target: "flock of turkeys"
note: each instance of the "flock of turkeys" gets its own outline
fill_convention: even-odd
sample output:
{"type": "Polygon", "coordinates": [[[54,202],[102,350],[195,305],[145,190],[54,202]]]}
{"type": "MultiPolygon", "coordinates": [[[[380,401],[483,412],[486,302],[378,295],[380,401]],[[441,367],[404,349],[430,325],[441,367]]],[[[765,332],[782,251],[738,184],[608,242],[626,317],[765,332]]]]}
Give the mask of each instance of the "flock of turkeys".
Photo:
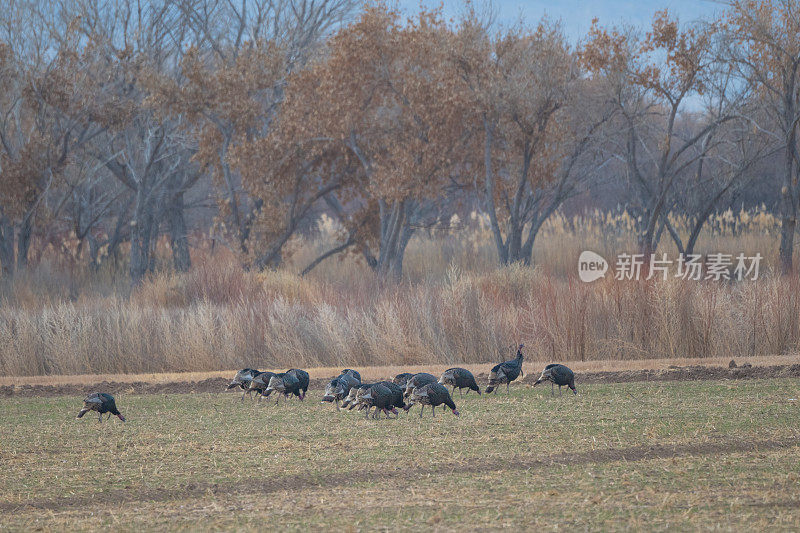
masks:
{"type": "MultiPolygon", "coordinates": [[[[434,418],[436,407],[444,405],[459,417],[457,408],[447,387],[452,387],[452,393],[457,388],[463,397],[463,389],[475,391],[480,395],[481,391],[472,373],[464,368],[452,368],[445,371],[439,379],[428,373],[402,373],[389,380],[372,383],[362,383],[360,372],[350,369],[344,370],[327,384],[321,401],[334,403],[337,409],[364,410],[366,419],[372,410],[373,418],[379,418],[383,413],[388,418],[399,416],[398,408],[408,412],[416,403],[421,406],[419,417],[423,414],[425,406],[430,406],[434,418]]],[[[309,375],[305,370],[291,369],[281,373],[263,372],[250,368],[246,368],[237,372],[227,389],[238,389],[242,391],[241,401],[255,393],[259,401],[274,394],[277,405],[282,396],[285,400],[293,395],[303,401],[309,388],[309,375]]],[[[519,345],[515,358],[496,365],[491,369],[486,393],[496,393],[499,386],[506,383],[507,392],[511,382],[524,375],[522,371],[523,355],[521,350],[525,345],[519,345]]],[[[103,414],[114,415],[124,422],[125,418],[117,409],[114,398],[111,394],[94,392],[84,398],[84,406],[76,417],[80,418],[89,411],[97,412],[101,421],[103,414]]],[[[553,396],[555,385],[568,387],[576,394],[573,371],[561,364],[548,364],[533,386],[549,381],[553,396]]]]}

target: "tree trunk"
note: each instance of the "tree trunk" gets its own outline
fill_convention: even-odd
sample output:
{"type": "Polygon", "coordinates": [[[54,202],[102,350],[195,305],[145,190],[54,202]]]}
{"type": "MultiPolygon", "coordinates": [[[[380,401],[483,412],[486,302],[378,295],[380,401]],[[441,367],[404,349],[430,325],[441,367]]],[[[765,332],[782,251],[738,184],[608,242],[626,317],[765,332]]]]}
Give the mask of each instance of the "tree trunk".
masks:
{"type": "Polygon", "coordinates": [[[20,227],[17,239],[17,269],[22,270],[26,269],[28,265],[28,258],[32,235],[33,229],[33,213],[27,213],[20,227]]]}
{"type": "Polygon", "coordinates": [[[2,278],[8,278],[13,277],[15,270],[14,252],[15,236],[14,225],[5,217],[0,215],[0,267],[2,270],[2,278]]]}
{"type": "Polygon", "coordinates": [[[189,270],[191,266],[191,261],[188,242],[187,227],[184,215],[184,204],[183,193],[177,193],[174,198],[167,212],[167,221],[169,226],[171,247],[173,256],[174,267],[176,271],[185,272],[189,270]]]}
{"type": "MultiPolygon", "coordinates": [[[[791,144],[787,143],[785,158],[785,166],[783,184],[781,192],[781,214],[782,218],[781,225],[780,256],[781,270],[782,274],[787,275],[792,272],[793,256],[793,243],[797,218],[797,208],[794,196],[793,178],[794,164],[794,159],[792,153],[791,144]]],[[[790,137],[789,143],[794,143],[793,135],[790,137]]]]}
{"type": "Polygon", "coordinates": [[[395,281],[399,281],[402,279],[404,254],[411,237],[413,237],[414,229],[406,224],[403,228],[399,241],[392,260],[391,274],[395,281]]]}
{"type": "Polygon", "coordinates": [[[496,213],[495,204],[495,187],[494,176],[491,153],[493,140],[493,131],[492,127],[489,123],[488,119],[484,119],[484,131],[485,135],[484,152],[486,203],[485,208],[489,215],[491,227],[498,256],[499,263],[502,265],[508,264],[508,248],[507,243],[504,243],[496,213]]]}
{"type": "Polygon", "coordinates": [[[130,255],[130,265],[129,270],[132,285],[136,286],[140,284],[150,265],[150,242],[153,217],[145,205],[147,196],[143,182],[139,187],[136,193],[136,200],[135,213],[131,223],[130,240],[131,244],[130,255]]]}
{"type": "Polygon", "coordinates": [[[536,237],[543,224],[552,213],[550,212],[533,221],[526,241],[522,249],[521,257],[525,266],[531,266],[533,262],[532,252],[536,237]]]}

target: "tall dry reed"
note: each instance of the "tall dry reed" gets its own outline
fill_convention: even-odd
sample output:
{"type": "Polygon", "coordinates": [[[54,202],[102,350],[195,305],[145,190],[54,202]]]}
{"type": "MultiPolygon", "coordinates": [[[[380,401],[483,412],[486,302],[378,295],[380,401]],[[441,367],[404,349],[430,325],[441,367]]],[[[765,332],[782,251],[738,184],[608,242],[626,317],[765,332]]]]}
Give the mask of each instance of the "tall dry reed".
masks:
{"type": "MultiPolygon", "coordinates": [[[[765,257],[761,280],[735,283],[682,281],[620,282],[609,278],[585,285],[576,279],[577,257],[586,248],[612,258],[621,251],[636,251],[635,220],[627,214],[591,213],[578,217],[553,216],[543,227],[534,251],[535,268],[497,266],[486,217],[475,215],[417,235],[409,245],[402,284],[381,284],[355,255],[328,260],[304,279],[295,275],[318,251],[327,249],[337,229],[331,220],[322,218],[316,238],[297,238],[292,244],[294,252],[282,271],[261,273],[245,272],[232,254],[198,245],[193,254],[194,268],[184,275],[163,271],[131,291],[123,265],[104,264],[98,273],[48,260],[0,285],[0,375],[13,375],[213,370],[249,366],[272,368],[321,365],[442,364],[489,362],[511,356],[511,346],[523,341],[534,360],[591,360],[678,357],[740,357],[796,353],[800,347],[800,287],[796,277],[778,278],[770,272],[777,250],[777,221],[763,209],[715,215],[698,244],[699,252],[760,253],[765,257]]],[[[673,225],[686,234],[690,222],[674,216],[673,225]]],[[[674,257],[676,250],[665,237],[660,249],[674,257]]],[[[162,249],[162,262],[167,262],[168,250],[162,249]]]]}

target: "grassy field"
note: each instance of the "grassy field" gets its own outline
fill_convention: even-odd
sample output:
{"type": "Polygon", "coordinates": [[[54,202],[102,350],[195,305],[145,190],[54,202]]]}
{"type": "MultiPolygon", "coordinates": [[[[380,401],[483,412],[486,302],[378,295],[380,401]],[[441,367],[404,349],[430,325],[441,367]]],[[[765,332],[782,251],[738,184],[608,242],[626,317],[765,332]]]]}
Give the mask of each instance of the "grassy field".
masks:
{"type": "Polygon", "coordinates": [[[0,529],[89,529],[107,526],[122,529],[308,529],[324,526],[348,531],[427,528],[444,530],[515,527],[599,529],[649,529],[796,530],[800,525],[800,429],[798,422],[800,380],[743,381],[579,385],[579,394],[551,398],[549,389],[513,385],[510,395],[455,397],[462,416],[458,419],[448,412],[419,419],[417,407],[397,420],[365,420],[359,413],[340,413],[315,401],[321,391],[311,390],[308,401],[269,406],[235,402],[236,394],[118,396],[118,404],[129,423],[74,420],[80,398],[0,399],[0,529]]]}

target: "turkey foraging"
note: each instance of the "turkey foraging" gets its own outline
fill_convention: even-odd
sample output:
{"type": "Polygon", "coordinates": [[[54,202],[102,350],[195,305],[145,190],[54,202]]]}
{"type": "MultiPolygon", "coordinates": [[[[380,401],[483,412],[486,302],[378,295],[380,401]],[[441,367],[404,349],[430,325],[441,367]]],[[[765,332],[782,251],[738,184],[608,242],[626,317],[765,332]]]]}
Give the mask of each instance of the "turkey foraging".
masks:
{"type": "Polygon", "coordinates": [[[356,378],[357,373],[350,371],[345,371],[343,374],[330,381],[326,387],[322,402],[334,402],[337,410],[341,410],[339,403],[347,397],[353,387],[360,385],[360,380],[356,378]]]}
{"type": "Polygon", "coordinates": [[[364,383],[359,385],[358,385],[351,388],[348,394],[342,403],[342,408],[346,408],[349,410],[351,410],[359,405],[358,400],[359,393],[363,393],[372,386],[376,383],[364,383]]]}
{"type": "Polygon", "coordinates": [[[126,421],[125,417],[119,412],[116,406],[114,397],[107,393],[92,392],[84,400],[84,406],[77,415],[76,419],[82,418],[88,411],[95,411],[99,413],[98,420],[102,422],[102,414],[109,413],[108,418],[115,414],[122,422],[126,421]]]}
{"type": "Polygon", "coordinates": [[[407,381],[404,394],[404,397],[408,398],[411,394],[415,388],[432,383],[436,383],[437,379],[432,375],[428,373],[419,373],[414,375],[407,381]]]}
{"type": "Polygon", "coordinates": [[[435,416],[435,407],[443,404],[450,408],[455,416],[459,416],[459,414],[449,392],[446,387],[437,382],[415,388],[411,394],[405,409],[407,411],[416,403],[421,404],[420,419],[424,411],[424,407],[427,405],[431,406],[434,418],[435,416]]]}
{"type": "Polygon", "coordinates": [[[464,368],[452,368],[445,371],[440,378],[438,382],[444,385],[448,385],[453,387],[452,393],[458,387],[460,394],[463,396],[462,389],[467,387],[467,395],[470,390],[476,391],[480,396],[481,392],[472,373],[464,368]]]}
{"type": "Polygon", "coordinates": [[[392,394],[391,405],[397,408],[405,408],[404,395],[404,389],[400,386],[396,384],[392,381],[385,381],[379,382],[390,390],[392,394]]]}
{"type": "Polygon", "coordinates": [[[392,381],[403,388],[405,388],[408,381],[412,378],[414,374],[406,372],[405,373],[401,373],[395,376],[392,381]]]}
{"type": "Polygon", "coordinates": [[[257,372],[250,381],[250,384],[247,393],[254,392],[258,395],[258,401],[260,402],[262,397],[268,397],[270,393],[266,392],[270,379],[276,374],[268,371],[262,372],[255,371],[257,372]]]}
{"type": "Polygon", "coordinates": [[[360,382],[361,382],[361,377],[360,373],[354,370],[350,369],[345,369],[340,372],[340,375],[350,374],[354,377],[360,382]]]}
{"type": "Polygon", "coordinates": [[[520,375],[524,375],[522,371],[523,355],[521,351],[525,344],[520,344],[517,351],[517,355],[515,359],[503,362],[497,365],[492,368],[489,377],[489,383],[486,389],[486,393],[496,392],[498,385],[506,383],[508,392],[510,382],[516,380],[520,375]]]}
{"type": "Polygon", "coordinates": [[[289,372],[278,373],[271,377],[268,385],[263,394],[267,396],[274,391],[277,393],[275,403],[277,406],[281,394],[287,399],[289,395],[294,394],[300,398],[300,383],[296,375],[289,372]]]}
{"type": "Polygon", "coordinates": [[[299,383],[298,392],[299,390],[298,396],[301,401],[304,400],[306,394],[308,389],[310,380],[308,372],[298,369],[290,369],[285,373],[294,375],[299,383]]]}
{"type": "Polygon", "coordinates": [[[368,409],[365,415],[367,419],[370,407],[376,407],[372,417],[377,419],[382,411],[389,419],[391,414],[398,415],[398,412],[393,403],[394,397],[392,390],[383,383],[377,383],[366,390],[358,396],[359,401],[368,409]]]}
{"type": "Polygon", "coordinates": [[[227,387],[228,390],[238,387],[243,390],[241,401],[243,402],[245,395],[249,393],[250,382],[258,372],[257,370],[249,368],[245,368],[238,371],[231,382],[227,387]]]}
{"type": "Polygon", "coordinates": [[[561,364],[548,364],[543,371],[541,375],[534,384],[534,387],[542,382],[549,381],[551,382],[551,395],[554,395],[554,386],[558,384],[560,394],[562,394],[562,386],[567,386],[577,395],[577,391],[574,382],[574,374],[572,370],[561,364]]]}

